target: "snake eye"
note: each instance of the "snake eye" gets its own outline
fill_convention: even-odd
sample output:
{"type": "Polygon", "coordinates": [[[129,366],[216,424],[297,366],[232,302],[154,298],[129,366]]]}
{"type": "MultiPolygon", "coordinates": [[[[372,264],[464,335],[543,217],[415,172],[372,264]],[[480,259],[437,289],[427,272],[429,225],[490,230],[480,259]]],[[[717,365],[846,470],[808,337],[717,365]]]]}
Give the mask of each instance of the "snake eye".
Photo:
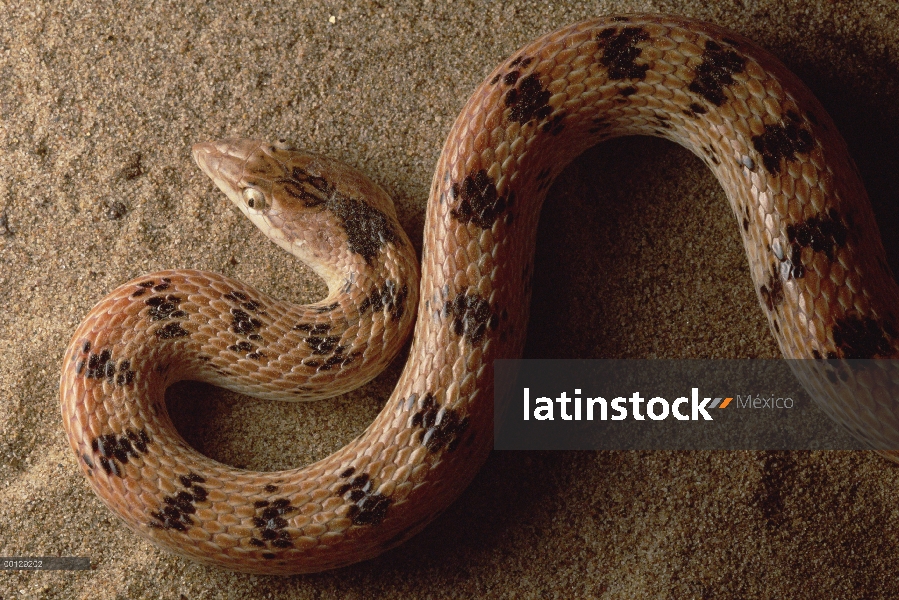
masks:
{"type": "Polygon", "coordinates": [[[248,208],[256,211],[260,211],[266,208],[266,202],[264,194],[256,188],[248,187],[243,190],[243,197],[248,208]]]}

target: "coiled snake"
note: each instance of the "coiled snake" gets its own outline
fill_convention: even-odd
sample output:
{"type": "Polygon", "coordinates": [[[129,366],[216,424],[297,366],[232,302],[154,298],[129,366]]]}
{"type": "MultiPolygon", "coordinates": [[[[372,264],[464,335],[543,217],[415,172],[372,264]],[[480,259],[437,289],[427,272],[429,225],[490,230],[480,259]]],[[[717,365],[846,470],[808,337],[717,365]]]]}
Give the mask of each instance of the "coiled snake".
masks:
{"type": "MultiPolygon", "coordinates": [[[[286,304],[225,276],[190,270],[157,272],[124,284],[94,307],[77,330],[65,356],[61,381],[62,416],[69,442],[95,493],[135,531],[166,549],[209,564],[256,573],[310,573],[373,557],[413,536],[454,500],[478,470],[492,446],[492,360],[520,356],[525,336],[536,225],[540,206],[551,183],[571,159],[599,141],[622,135],[654,135],[674,140],[704,159],[723,185],[740,227],[760,301],[785,358],[867,358],[896,356],[896,290],[860,178],[831,119],[800,81],[770,55],[742,37],[712,25],[666,15],[622,15],[581,22],[541,37],[506,59],[474,93],[455,122],[438,162],[428,202],[420,293],[414,249],[396,221],[391,201],[369,180],[332,160],[258,141],[228,140],[194,146],[194,157],[203,170],[271,239],[309,263],[328,283],[329,298],[306,307],[286,304]],[[214,462],[189,447],[174,429],[165,409],[164,389],[177,379],[196,379],[266,399],[299,400],[340,393],[372,378],[401,347],[415,317],[415,333],[409,360],[387,405],[365,433],[328,458],[301,469],[267,473],[248,472],[214,462]]],[[[868,443],[897,438],[896,420],[887,406],[860,398],[852,410],[835,407],[833,413],[868,443]]]]}

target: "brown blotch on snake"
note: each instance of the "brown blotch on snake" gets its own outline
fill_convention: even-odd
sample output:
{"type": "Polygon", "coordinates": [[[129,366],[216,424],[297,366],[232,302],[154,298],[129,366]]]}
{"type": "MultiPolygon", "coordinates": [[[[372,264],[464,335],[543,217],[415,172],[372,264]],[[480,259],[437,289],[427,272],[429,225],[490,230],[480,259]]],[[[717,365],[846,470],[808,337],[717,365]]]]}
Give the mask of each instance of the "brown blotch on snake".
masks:
{"type": "Polygon", "coordinates": [[[186,316],[186,312],[178,309],[178,305],[182,302],[182,298],[170,293],[167,297],[159,296],[154,296],[149,298],[144,301],[146,305],[150,307],[148,315],[151,322],[166,320],[170,318],[181,318],[186,316]]]}
{"type": "Polygon", "coordinates": [[[796,159],[796,154],[810,152],[814,146],[814,141],[811,134],[798,119],[788,117],[785,121],[772,125],[766,125],[763,133],[752,138],[753,147],[762,156],[762,163],[768,172],[776,175],[780,173],[782,161],[791,161],[796,159]]]}
{"type": "Polygon", "coordinates": [[[207,490],[199,484],[205,481],[202,477],[192,473],[178,478],[181,485],[184,489],[163,498],[164,505],[149,514],[155,520],[147,524],[152,528],[169,529],[186,532],[188,528],[195,524],[193,516],[197,510],[196,503],[206,503],[208,494],[207,490]]]}
{"type": "Polygon", "coordinates": [[[179,322],[174,322],[166,325],[155,330],[155,335],[160,339],[166,340],[184,337],[190,335],[188,331],[184,330],[179,322]]]}
{"type": "MultiPolygon", "coordinates": [[[[130,457],[138,457],[148,452],[148,446],[151,441],[147,433],[144,429],[137,430],[129,429],[121,437],[113,434],[107,434],[95,437],[91,441],[91,450],[95,455],[99,455],[98,461],[108,475],[123,476],[123,466],[128,463],[130,457]]],[[[94,467],[93,463],[89,462],[85,453],[85,461],[90,467],[94,467]]]]}
{"type": "Polygon", "coordinates": [[[253,519],[254,526],[257,530],[258,537],[251,538],[249,543],[256,547],[282,549],[294,547],[290,533],[286,528],[289,522],[284,517],[297,512],[298,508],[292,505],[288,498],[274,498],[270,500],[256,501],[253,506],[257,509],[256,515],[253,519]]]}
{"type": "Polygon", "coordinates": [[[701,59],[703,61],[695,68],[696,78],[689,84],[688,89],[695,93],[700,95],[715,106],[721,106],[726,100],[724,88],[734,83],[733,75],[745,71],[746,58],[731,49],[724,49],[718,44],[711,40],[707,40],[701,59]]]}
{"type": "Polygon", "coordinates": [[[790,243],[801,248],[809,247],[818,252],[823,252],[829,261],[833,261],[836,249],[845,245],[848,238],[849,230],[841,221],[835,210],[831,209],[828,213],[815,216],[797,224],[791,224],[787,226],[787,235],[790,243]]]}
{"type": "Polygon", "coordinates": [[[458,336],[463,336],[472,344],[479,343],[487,331],[495,329],[498,323],[498,318],[485,299],[476,294],[460,293],[451,301],[447,301],[444,306],[444,316],[452,316],[452,325],[451,330],[458,336]]]}
{"type": "Polygon", "coordinates": [[[421,437],[421,443],[432,452],[443,450],[452,451],[457,447],[461,440],[462,435],[468,427],[468,417],[460,417],[458,411],[439,406],[432,393],[427,393],[423,399],[421,409],[412,416],[412,426],[422,428],[424,432],[421,437]]]}
{"type": "Polygon", "coordinates": [[[551,108],[548,104],[551,94],[541,84],[538,74],[532,73],[520,80],[518,86],[509,90],[505,96],[505,105],[510,108],[509,117],[511,121],[523,124],[535,119],[543,119],[551,113],[551,108]]]}
{"type": "Polygon", "coordinates": [[[649,39],[649,35],[643,28],[635,27],[627,27],[622,29],[605,29],[597,35],[597,41],[604,50],[599,62],[608,68],[608,77],[612,80],[630,79],[643,80],[649,68],[647,64],[638,65],[635,61],[642,54],[642,49],[637,46],[638,43],[649,39]]]}
{"type": "Polygon", "coordinates": [[[284,185],[284,189],[305,201],[307,207],[321,206],[333,212],[340,220],[347,236],[349,251],[360,254],[370,265],[384,244],[398,244],[400,239],[385,213],[364,202],[347,196],[339,192],[335,187],[322,177],[314,176],[298,168],[291,170],[292,178],[278,180],[284,185]],[[313,188],[304,187],[303,184],[307,184],[313,188]]]}
{"type": "Polygon", "coordinates": [[[232,316],[231,330],[235,333],[242,335],[256,334],[264,324],[257,317],[251,317],[247,312],[239,308],[232,308],[230,312],[232,316]]]}
{"type": "Polygon", "coordinates": [[[393,501],[388,497],[375,491],[373,483],[367,473],[356,477],[348,484],[343,485],[338,491],[337,495],[346,499],[351,502],[347,515],[352,521],[355,526],[376,525],[382,522],[386,516],[388,509],[393,501]]]}
{"type": "Polygon", "coordinates": [[[451,190],[453,199],[458,201],[457,207],[451,210],[451,215],[461,223],[472,223],[483,229],[490,228],[499,215],[507,209],[506,197],[499,195],[494,181],[483,168],[467,175],[461,183],[452,183],[451,190]]]}
{"type": "Polygon", "coordinates": [[[365,314],[370,308],[373,313],[377,313],[386,310],[392,320],[399,320],[404,315],[407,299],[409,294],[409,290],[407,284],[400,287],[393,280],[386,280],[381,288],[376,286],[371,289],[369,295],[359,304],[359,315],[365,314]]]}

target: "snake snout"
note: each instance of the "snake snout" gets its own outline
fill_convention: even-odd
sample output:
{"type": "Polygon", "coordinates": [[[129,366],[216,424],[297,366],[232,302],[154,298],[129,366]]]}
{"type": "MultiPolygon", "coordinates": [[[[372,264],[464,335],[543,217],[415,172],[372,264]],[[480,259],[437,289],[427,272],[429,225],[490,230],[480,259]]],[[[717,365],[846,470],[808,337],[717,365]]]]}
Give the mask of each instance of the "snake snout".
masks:
{"type": "Polygon", "coordinates": [[[193,157],[198,166],[225,192],[229,192],[229,188],[236,188],[243,177],[248,161],[259,149],[264,144],[258,140],[232,138],[194,144],[192,150],[193,157]]]}

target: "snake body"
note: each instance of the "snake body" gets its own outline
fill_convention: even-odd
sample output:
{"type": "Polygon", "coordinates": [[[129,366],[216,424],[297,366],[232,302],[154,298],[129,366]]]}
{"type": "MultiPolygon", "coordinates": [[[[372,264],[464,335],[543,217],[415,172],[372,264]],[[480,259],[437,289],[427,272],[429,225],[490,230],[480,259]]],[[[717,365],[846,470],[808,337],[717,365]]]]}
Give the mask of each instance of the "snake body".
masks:
{"type": "MultiPolygon", "coordinates": [[[[257,574],[315,572],[373,557],[416,534],[453,501],[474,476],[492,447],[492,360],[520,356],[526,331],[536,227],[541,204],[551,183],[571,159],[598,142],[624,134],[668,137],[697,154],[717,174],[736,216],[761,304],[785,358],[867,358],[896,356],[897,286],[890,272],[864,188],[833,122],[805,86],[773,57],[743,37],[712,25],[668,15],[621,15],[581,22],[541,37],[506,59],[474,93],[454,123],[439,159],[428,201],[420,293],[415,288],[415,254],[396,222],[390,202],[367,180],[327,159],[249,140],[228,140],[195,146],[196,161],[246,214],[277,242],[310,263],[329,282],[330,298],[310,306],[293,306],[223,276],[186,270],[155,273],[126,283],[100,302],[77,329],[64,359],[61,387],[63,421],[71,447],[96,494],[134,530],[164,548],[202,562],[257,574]],[[375,350],[397,351],[414,318],[414,334],[409,360],[384,410],[363,434],[330,457],[301,469],[267,473],[242,471],[202,457],[179,437],[166,414],[164,388],[180,378],[201,380],[269,399],[308,399],[332,383],[336,393],[371,377],[388,359],[375,350]]],[[[835,401],[833,415],[868,443],[897,438],[897,424],[888,405],[857,397],[851,411],[835,401]]]]}

